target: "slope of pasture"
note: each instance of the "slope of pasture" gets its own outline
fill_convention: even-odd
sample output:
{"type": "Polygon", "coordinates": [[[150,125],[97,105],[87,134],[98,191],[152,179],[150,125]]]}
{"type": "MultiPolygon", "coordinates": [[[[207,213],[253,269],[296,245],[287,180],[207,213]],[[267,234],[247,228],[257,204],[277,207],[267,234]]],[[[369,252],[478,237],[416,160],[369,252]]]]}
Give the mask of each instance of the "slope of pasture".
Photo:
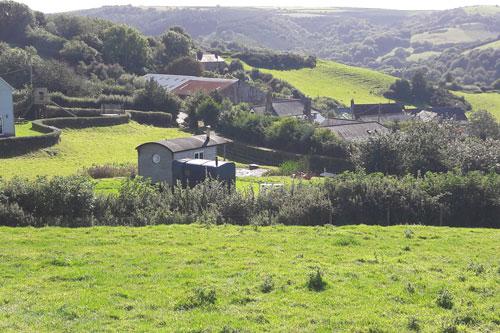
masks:
{"type": "Polygon", "coordinates": [[[414,35],[411,38],[411,44],[428,42],[435,45],[446,44],[455,44],[475,42],[483,41],[495,38],[498,36],[498,32],[489,31],[482,23],[472,23],[468,24],[464,24],[460,26],[441,29],[436,31],[426,32],[414,35]]]}
{"type": "Polygon", "coordinates": [[[472,105],[473,111],[482,110],[486,110],[493,114],[500,122],[500,93],[473,93],[459,92],[455,92],[456,95],[462,96],[472,105]]]}
{"type": "Polygon", "coordinates": [[[316,67],[312,69],[308,68],[297,70],[289,70],[285,71],[261,69],[261,72],[270,73],[275,77],[288,82],[303,92],[311,97],[325,96],[333,98],[349,106],[352,98],[358,103],[370,103],[389,102],[382,95],[397,78],[373,70],[345,65],[331,61],[319,60],[316,67]]]}
{"type": "MultiPolygon", "coordinates": [[[[137,154],[135,147],[140,144],[149,141],[186,136],[191,135],[174,128],[160,128],[132,123],[109,127],[101,127],[73,130],[63,130],[60,143],[55,146],[34,153],[12,158],[0,159],[0,176],[7,177],[19,176],[32,178],[41,175],[51,176],[56,175],[68,175],[76,173],[85,167],[103,164],[120,164],[137,163],[137,154]]],[[[24,132],[29,131],[26,124],[19,129],[24,132]]]]}
{"type": "Polygon", "coordinates": [[[286,226],[264,227],[175,225],[137,228],[120,227],[76,228],[0,228],[0,331],[7,332],[254,332],[495,332],[500,331],[499,304],[499,230],[412,226],[378,227],[374,226],[316,227],[296,227],[286,226]],[[321,269],[326,286],[323,291],[309,290],[307,276],[317,268],[321,269]]]}

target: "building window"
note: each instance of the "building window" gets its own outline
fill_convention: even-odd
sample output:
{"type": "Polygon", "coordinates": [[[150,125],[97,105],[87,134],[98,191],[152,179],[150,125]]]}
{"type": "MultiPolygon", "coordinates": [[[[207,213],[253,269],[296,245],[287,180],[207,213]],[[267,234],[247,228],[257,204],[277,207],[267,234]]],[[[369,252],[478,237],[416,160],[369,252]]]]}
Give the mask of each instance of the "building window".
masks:
{"type": "Polygon", "coordinates": [[[204,157],[204,152],[197,152],[194,154],[194,158],[197,159],[203,159],[204,157]]]}
{"type": "Polygon", "coordinates": [[[0,135],[4,134],[3,133],[3,118],[1,114],[0,116],[0,135]]]}

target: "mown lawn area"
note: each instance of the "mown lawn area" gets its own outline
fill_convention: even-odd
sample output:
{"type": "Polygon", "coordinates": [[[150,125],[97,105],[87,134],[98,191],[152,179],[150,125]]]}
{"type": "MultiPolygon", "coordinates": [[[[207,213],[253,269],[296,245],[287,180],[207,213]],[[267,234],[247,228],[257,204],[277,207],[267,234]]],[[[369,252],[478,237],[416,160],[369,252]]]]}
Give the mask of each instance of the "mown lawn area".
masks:
{"type": "Polygon", "coordinates": [[[172,225],[140,228],[104,227],[74,229],[54,228],[0,228],[0,332],[86,332],[90,331],[235,332],[273,331],[278,332],[405,332],[417,327],[424,332],[435,332],[454,326],[460,331],[496,332],[500,330],[499,294],[500,272],[499,262],[500,234],[498,230],[411,226],[380,227],[362,226],[289,227],[187,226],[172,225]],[[322,292],[308,289],[309,274],[320,267],[326,286],[322,292]]]}
{"type": "Polygon", "coordinates": [[[455,92],[456,95],[462,96],[472,105],[473,111],[482,110],[486,110],[493,114],[500,122],[500,93],[482,93],[474,94],[476,93],[455,92]]]}
{"type": "MultiPolygon", "coordinates": [[[[98,127],[74,130],[69,129],[63,130],[60,143],[55,146],[33,153],[17,157],[0,159],[0,176],[7,177],[19,176],[33,178],[40,175],[52,176],[57,175],[71,175],[79,172],[85,167],[104,164],[120,164],[137,163],[137,154],[135,147],[142,143],[149,141],[187,136],[192,135],[175,128],[163,128],[141,125],[134,122],[127,124],[109,127],[98,127]]],[[[27,125],[21,125],[18,129],[23,132],[28,131],[27,125]]]]}
{"type": "MultiPolygon", "coordinates": [[[[304,93],[312,97],[324,96],[336,99],[349,106],[352,98],[358,103],[386,103],[390,101],[383,97],[383,93],[388,90],[390,85],[395,82],[396,78],[373,70],[345,65],[331,61],[322,60],[318,60],[316,67],[312,69],[307,68],[296,70],[275,70],[259,69],[265,73],[270,73],[275,77],[286,81],[304,93]]],[[[246,69],[251,68],[246,65],[246,69]]]]}
{"type": "Polygon", "coordinates": [[[27,123],[17,124],[15,125],[16,135],[16,136],[20,137],[29,136],[38,136],[44,134],[42,133],[34,130],[33,131],[31,122],[25,122],[27,123]]]}

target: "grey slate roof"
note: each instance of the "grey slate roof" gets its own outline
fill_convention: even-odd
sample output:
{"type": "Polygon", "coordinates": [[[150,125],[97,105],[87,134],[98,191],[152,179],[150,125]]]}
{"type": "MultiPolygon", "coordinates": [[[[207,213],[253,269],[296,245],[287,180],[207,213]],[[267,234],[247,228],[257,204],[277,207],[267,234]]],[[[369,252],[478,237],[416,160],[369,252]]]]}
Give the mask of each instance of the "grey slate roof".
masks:
{"type": "Polygon", "coordinates": [[[2,85],[11,90],[12,91],[14,91],[14,88],[6,81],[1,77],[0,78],[0,85],[2,85]]]}
{"type": "Polygon", "coordinates": [[[351,119],[337,118],[326,118],[320,125],[321,127],[325,127],[339,125],[360,123],[360,121],[351,119]]]}
{"type": "Polygon", "coordinates": [[[341,138],[348,141],[355,141],[368,139],[369,137],[374,135],[388,133],[389,129],[377,122],[361,122],[359,123],[355,123],[340,125],[324,127],[330,130],[336,134],[341,138]]]}
{"type": "Polygon", "coordinates": [[[404,106],[399,103],[382,103],[380,104],[353,104],[351,107],[353,113],[356,118],[367,115],[372,115],[383,114],[392,114],[399,113],[403,112],[404,106]]]}
{"type": "Polygon", "coordinates": [[[163,146],[168,149],[173,153],[190,150],[198,149],[202,148],[227,144],[233,141],[222,137],[211,134],[210,139],[208,141],[205,134],[200,135],[184,138],[179,138],[168,140],[162,140],[155,142],[148,142],[140,145],[135,149],[140,149],[142,146],[150,144],[158,144],[163,146]]]}
{"type": "MultiPolygon", "coordinates": [[[[287,99],[289,100],[283,99],[285,100],[274,100],[272,103],[273,111],[273,115],[279,117],[300,116],[304,116],[304,110],[305,104],[299,99],[287,99]]],[[[253,107],[254,112],[260,114],[266,114],[266,109],[265,105],[259,105],[253,107]]],[[[311,113],[319,112],[316,110],[312,109],[311,113]]]]}

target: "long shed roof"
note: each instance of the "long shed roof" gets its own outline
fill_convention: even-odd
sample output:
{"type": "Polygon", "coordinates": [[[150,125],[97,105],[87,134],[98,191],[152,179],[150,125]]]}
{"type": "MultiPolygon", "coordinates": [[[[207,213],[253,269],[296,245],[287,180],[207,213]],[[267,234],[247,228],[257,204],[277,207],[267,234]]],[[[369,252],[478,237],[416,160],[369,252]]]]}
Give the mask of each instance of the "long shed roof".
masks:
{"type": "Polygon", "coordinates": [[[152,79],[168,91],[181,95],[190,95],[199,91],[207,93],[211,91],[224,89],[238,82],[238,79],[231,79],[211,78],[179,75],[161,74],[147,74],[143,77],[147,79],[152,79]]]}
{"type": "Polygon", "coordinates": [[[167,140],[162,140],[154,142],[148,142],[140,145],[135,149],[139,149],[143,146],[150,144],[157,144],[163,146],[168,149],[173,153],[190,150],[198,149],[206,147],[217,146],[233,142],[226,138],[215,135],[211,135],[209,141],[206,135],[198,135],[196,136],[189,137],[183,138],[179,138],[167,140]]]}
{"type": "Polygon", "coordinates": [[[381,134],[389,132],[389,129],[377,122],[362,122],[358,123],[345,124],[325,127],[330,130],[345,140],[351,141],[362,140],[368,139],[369,137],[377,134],[381,134]]]}

